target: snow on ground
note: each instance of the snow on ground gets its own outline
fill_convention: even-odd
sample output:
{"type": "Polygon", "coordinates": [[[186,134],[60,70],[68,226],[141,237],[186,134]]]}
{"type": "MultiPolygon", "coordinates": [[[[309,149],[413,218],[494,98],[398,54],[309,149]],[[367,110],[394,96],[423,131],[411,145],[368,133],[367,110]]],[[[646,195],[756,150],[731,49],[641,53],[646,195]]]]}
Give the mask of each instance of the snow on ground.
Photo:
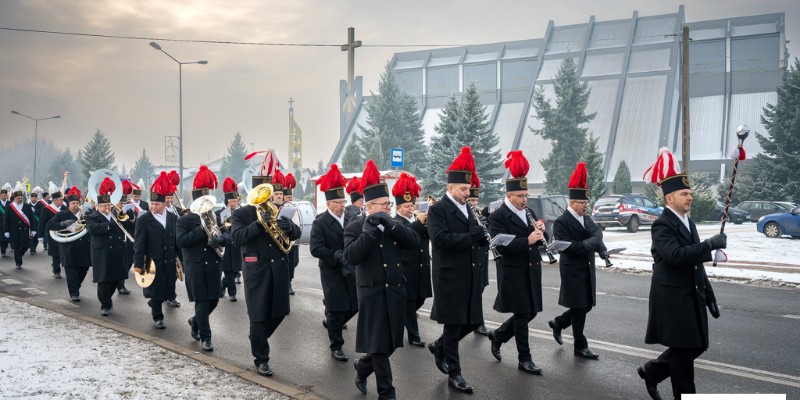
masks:
{"type": "Polygon", "coordinates": [[[8,298],[0,297],[0,392],[3,398],[50,399],[54,398],[73,399],[220,399],[225,398],[248,399],[289,399],[282,395],[190,358],[177,354],[145,341],[8,298]]]}
{"type": "MultiPolygon", "coordinates": [[[[705,268],[709,278],[718,280],[762,284],[784,286],[782,283],[792,287],[796,286],[800,286],[800,273],[787,273],[759,270],[745,269],[726,267],[720,262],[717,267],[711,266],[711,263],[706,263],[705,268]]],[[[613,265],[613,269],[621,270],[621,272],[652,272],[652,261],[647,261],[620,259],[616,259],[612,258],[613,265]]],[[[600,266],[604,265],[604,261],[598,258],[595,265],[600,266]]]]}

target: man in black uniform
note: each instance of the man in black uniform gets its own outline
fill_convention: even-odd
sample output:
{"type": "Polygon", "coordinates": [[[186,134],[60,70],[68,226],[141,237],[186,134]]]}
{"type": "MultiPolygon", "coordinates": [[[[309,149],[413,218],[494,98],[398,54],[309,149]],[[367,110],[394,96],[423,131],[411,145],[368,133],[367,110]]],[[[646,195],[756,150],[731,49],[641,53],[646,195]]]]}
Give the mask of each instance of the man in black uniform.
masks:
{"type": "MultiPolygon", "coordinates": [[[[472,175],[472,180],[469,192],[468,202],[476,209],[481,210],[479,214],[481,223],[489,230],[488,211],[488,207],[480,209],[479,205],[480,185],[480,180],[477,173],[472,175]]],[[[489,275],[488,271],[489,261],[489,246],[480,246],[481,255],[480,264],[481,294],[489,284],[489,275]]],[[[488,331],[483,320],[481,323],[473,332],[480,335],[486,336],[488,335],[488,331]]]]}
{"type": "Polygon", "coordinates": [[[133,226],[133,222],[129,219],[120,221],[112,208],[111,195],[116,189],[117,182],[112,181],[109,177],[105,177],[98,189],[96,212],[86,215],[87,228],[91,236],[91,254],[93,274],[93,281],[97,283],[97,293],[101,306],[101,315],[108,316],[113,305],[112,298],[119,282],[127,277],[129,266],[125,264],[124,257],[127,229],[133,226]]]}
{"type": "MultiPolygon", "coordinates": [[[[33,212],[34,217],[32,221],[33,226],[38,228],[39,224],[39,217],[42,210],[46,202],[39,200],[39,195],[43,190],[37,186],[31,190],[29,202],[33,212]]],[[[30,255],[34,255],[37,253],[37,249],[39,240],[39,234],[30,238],[30,255]]]]}
{"type": "Polygon", "coordinates": [[[489,216],[492,237],[503,234],[515,237],[504,245],[498,245],[497,250],[503,257],[496,260],[498,292],[493,309],[502,313],[514,313],[498,328],[488,332],[491,345],[491,353],[497,360],[501,360],[500,346],[514,337],[518,353],[518,369],[527,373],[541,375],[542,371],[532,360],[529,344],[528,324],[542,309],[541,257],[538,249],[544,240],[543,234],[544,224],[536,219],[535,215],[527,206],[527,174],[529,170],[529,164],[520,150],[514,150],[509,153],[505,164],[510,173],[510,178],[506,180],[506,194],[503,204],[489,216]]]}
{"type": "MultiPolygon", "coordinates": [[[[133,237],[135,233],[135,225],[137,214],[134,210],[134,206],[129,203],[129,197],[132,193],[133,187],[129,180],[122,180],[122,195],[116,206],[128,216],[129,224],[123,225],[128,234],[133,237]]],[[[123,254],[123,261],[126,271],[123,279],[118,282],[117,289],[120,295],[128,295],[132,292],[125,287],[125,282],[128,278],[130,269],[133,263],[133,259],[134,243],[130,240],[126,240],[124,244],[125,248],[123,254]]]]}
{"type": "Polygon", "coordinates": [[[137,216],[143,211],[149,211],[149,204],[145,201],[140,199],[142,192],[141,188],[136,184],[131,183],[132,188],[131,195],[130,200],[131,198],[131,203],[134,207],[134,211],[137,216]]]}
{"type": "Polygon", "coordinates": [[[419,243],[413,232],[389,216],[392,205],[386,184],[380,182],[380,175],[373,161],[369,159],[360,184],[368,213],[346,226],[344,236],[345,246],[342,254],[347,264],[355,265],[359,306],[358,322],[356,336],[356,352],[368,353],[354,363],[356,374],[355,386],[363,394],[367,394],[366,380],[374,371],[379,399],[395,399],[395,390],[392,384],[391,366],[389,358],[396,348],[403,346],[404,313],[406,293],[401,263],[402,251],[418,248],[419,243]]]}
{"type": "Polygon", "coordinates": [[[696,393],[694,381],[694,361],[710,346],[706,307],[715,319],[720,315],[714,293],[705,271],[703,262],[712,261],[711,251],[726,247],[726,234],[717,234],[701,243],[695,225],[688,216],[693,200],[688,177],[680,172],[680,167],[668,149],[662,148],[659,152],[659,159],[646,173],[651,173],[649,181],[660,185],[665,197],[666,206],[662,214],[651,227],[652,245],[651,252],[654,259],[649,301],[649,314],[645,342],[649,344],[660,344],[669,348],[657,358],[647,362],[636,371],[644,381],[649,395],[654,399],[661,399],[656,385],[667,378],[671,378],[673,394],[679,400],[683,393],[696,393]]]}
{"type": "MultiPolygon", "coordinates": [[[[10,184],[6,183],[0,190],[0,231],[5,232],[4,224],[5,220],[5,216],[8,210],[7,207],[9,203],[8,194],[12,190],[10,184]]],[[[4,234],[0,236],[0,254],[4,257],[8,256],[6,254],[9,242],[9,240],[4,234]]]]}
{"type": "Polygon", "coordinates": [[[586,182],[588,175],[584,162],[579,162],[569,181],[569,208],[554,221],[553,232],[557,240],[570,242],[570,246],[560,252],[559,266],[561,281],[558,304],[569,309],[547,323],[553,330],[554,339],[562,345],[561,331],[572,325],[574,341],[574,355],[585,359],[596,359],[600,357],[588,348],[588,342],[583,332],[587,314],[596,304],[595,252],[603,258],[607,257],[601,229],[586,214],[589,196],[589,189],[586,182]]]}
{"type": "MultiPolygon", "coordinates": [[[[292,283],[294,276],[295,270],[299,263],[299,244],[295,242],[289,255],[290,264],[289,273],[289,294],[294,296],[295,292],[293,289],[292,283]]],[[[284,179],[283,190],[283,194],[284,202],[294,202],[293,190],[296,186],[296,180],[292,173],[287,173],[284,179]]]]}
{"type": "Polygon", "coordinates": [[[175,282],[177,278],[176,263],[176,227],[177,217],[172,213],[166,212],[164,205],[167,195],[172,193],[172,184],[163,170],[150,189],[150,202],[149,211],[138,217],[135,224],[134,247],[134,270],[141,275],[148,268],[151,262],[155,264],[156,271],[154,280],[151,285],[143,289],[144,297],[149,299],[148,303],[154,323],[155,329],[165,329],[163,309],[162,304],[175,296],[175,282]]]}
{"type": "MultiPolygon", "coordinates": [[[[72,301],[80,302],[80,288],[92,263],[90,245],[90,237],[85,233],[79,239],[64,243],[59,243],[61,259],[65,271],[68,291],[72,301]]],[[[68,228],[76,223],[85,225],[83,208],[81,202],[82,196],[77,187],[73,186],[67,193],[65,199],[68,205],[68,209],[60,212],[48,222],[47,228],[50,232],[68,228]]]]}
{"type": "Polygon", "coordinates": [[[272,188],[268,175],[252,176],[253,189],[248,196],[249,204],[234,211],[231,217],[233,244],[240,247],[244,263],[243,272],[245,296],[250,326],[250,338],[251,350],[258,374],[270,377],[273,373],[268,363],[270,350],[268,340],[290,310],[288,288],[288,242],[280,244],[287,246],[285,253],[279,246],[280,236],[279,231],[283,232],[286,241],[297,240],[302,232],[291,220],[271,215],[278,208],[271,204],[272,188]]]}
{"type": "Polygon", "coordinates": [[[478,225],[475,212],[470,210],[467,200],[474,170],[474,158],[466,145],[447,171],[447,192],[437,203],[430,207],[428,214],[428,233],[433,246],[432,271],[434,297],[431,318],[444,326],[442,335],[434,342],[428,344],[428,349],[434,354],[436,367],[442,372],[449,375],[448,385],[458,391],[471,393],[474,389],[468,385],[461,373],[458,349],[459,341],[479,326],[483,320],[481,292],[480,263],[483,258],[480,247],[488,244],[486,229],[478,225]]]}
{"type": "MultiPolygon", "coordinates": [[[[226,289],[231,302],[237,302],[237,290],[235,282],[235,278],[240,271],[242,262],[240,249],[230,240],[226,245],[224,254],[222,260],[222,269],[223,275],[222,280],[223,296],[226,289]]],[[[225,231],[230,232],[230,218],[232,214],[239,206],[238,188],[236,183],[231,177],[226,177],[223,183],[223,190],[226,207],[216,212],[220,228],[225,231]]]]}
{"type": "Polygon", "coordinates": [[[209,208],[201,215],[195,212],[189,212],[178,219],[176,241],[182,252],[186,277],[185,281],[189,301],[195,303],[195,315],[188,320],[191,330],[191,336],[196,340],[201,340],[203,351],[213,351],[209,318],[223,295],[221,282],[222,270],[220,252],[224,252],[225,246],[231,243],[229,231],[222,232],[218,227],[216,217],[213,211],[216,199],[208,193],[217,188],[217,177],[203,164],[194,178],[192,196],[196,202],[189,208],[195,210],[209,208]]]}
{"type": "Polygon", "coordinates": [[[316,182],[325,194],[327,211],[319,215],[312,224],[310,236],[310,252],[319,262],[321,284],[323,289],[323,303],[325,307],[325,317],[323,324],[328,332],[332,357],[340,362],[349,360],[342,350],[344,339],[342,335],[343,326],[358,312],[358,303],[354,268],[346,262],[342,256],[344,245],[344,228],[353,221],[344,211],[345,202],[344,193],[345,178],[341,174],[337,165],[333,164],[328,172],[316,182]]]}
{"type": "Polygon", "coordinates": [[[414,215],[415,202],[420,195],[420,188],[415,178],[403,172],[394,185],[392,191],[396,205],[396,214],[394,218],[397,223],[411,230],[419,244],[411,249],[404,249],[402,253],[402,264],[403,274],[406,280],[406,300],[404,321],[409,343],[414,346],[425,347],[425,343],[421,339],[417,319],[417,312],[428,298],[432,297],[430,262],[430,241],[427,230],[427,212],[419,214],[415,220],[414,215]]]}
{"type": "Polygon", "coordinates": [[[345,213],[353,220],[361,216],[364,203],[363,194],[359,192],[360,178],[355,176],[347,183],[345,191],[346,190],[350,197],[351,203],[345,207],[345,213]]]}
{"type": "Polygon", "coordinates": [[[19,182],[11,196],[11,203],[5,207],[4,224],[4,238],[8,240],[14,255],[17,270],[22,268],[22,257],[27,250],[31,243],[31,238],[35,237],[37,228],[34,224],[34,218],[33,211],[30,205],[23,202],[24,196],[24,188],[19,182]]]}
{"type": "MultiPolygon", "coordinates": [[[[172,194],[165,196],[165,201],[164,205],[166,213],[172,213],[178,218],[190,211],[175,204],[176,199],[179,201],[177,190],[181,180],[180,176],[175,169],[168,173],[168,176],[172,184],[172,194]]],[[[177,293],[175,291],[173,296],[165,302],[168,307],[176,308],[181,306],[181,303],[177,299],[177,293]]],[[[179,264],[183,265],[183,253],[179,245],[176,240],[175,251],[179,264]]]]}
{"type": "MultiPolygon", "coordinates": [[[[66,205],[63,204],[63,197],[61,191],[55,191],[51,193],[52,203],[44,206],[40,214],[38,231],[40,237],[47,241],[49,239],[49,230],[46,228],[50,220],[55,217],[58,213],[67,209],[66,205]]],[[[60,250],[58,242],[50,240],[50,244],[47,248],[47,253],[52,259],[52,271],[54,278],[59,279],[61,278],[61,265],[60,250]]]]}

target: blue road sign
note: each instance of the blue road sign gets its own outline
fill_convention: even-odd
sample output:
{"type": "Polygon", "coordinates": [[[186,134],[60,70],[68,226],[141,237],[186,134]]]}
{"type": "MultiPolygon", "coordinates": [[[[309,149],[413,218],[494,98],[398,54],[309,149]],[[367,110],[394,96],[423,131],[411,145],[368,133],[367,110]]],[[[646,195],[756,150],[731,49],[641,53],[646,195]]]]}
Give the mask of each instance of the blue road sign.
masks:
{"type": "Polygon", "coordinates": [[[391,167],[395,168],[404,166],[404,148],[390,148],[391,162],[391,167]]]}

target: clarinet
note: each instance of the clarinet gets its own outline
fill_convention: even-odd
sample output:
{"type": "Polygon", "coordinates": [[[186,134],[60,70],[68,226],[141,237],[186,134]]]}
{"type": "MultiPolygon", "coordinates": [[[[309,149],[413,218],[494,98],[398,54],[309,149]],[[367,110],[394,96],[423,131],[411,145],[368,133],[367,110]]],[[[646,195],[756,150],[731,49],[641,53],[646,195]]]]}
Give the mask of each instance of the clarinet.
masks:
{"type": "MultiPolygon", "coordinates": [[[[542,231],[543,235],[545,239],[539,242],[540,245],[545,247],[547,255],[549,259],[549,264],[553,264],[557,262],[556,258],[554,256],[547,247],[547,236],[546,232],[542,231]]],[[[529,209],[525,206],[525,211],[529,222],[535,231],[540,231],[536,224],[529,209]]]]}
{"type": "Polygon", "coordinates": [[[489,244],[489,249],[492,253],[493,259],[495,261],[502,258],[502,253],[501,255],[495,246],[491,245],[491,240],[492,240],[491,236],[486,228],[481,221],[479,212],[475,206],[468,202],[467,206],[475,219],[478,225],[486,231],[486,237],[489,244]]]}

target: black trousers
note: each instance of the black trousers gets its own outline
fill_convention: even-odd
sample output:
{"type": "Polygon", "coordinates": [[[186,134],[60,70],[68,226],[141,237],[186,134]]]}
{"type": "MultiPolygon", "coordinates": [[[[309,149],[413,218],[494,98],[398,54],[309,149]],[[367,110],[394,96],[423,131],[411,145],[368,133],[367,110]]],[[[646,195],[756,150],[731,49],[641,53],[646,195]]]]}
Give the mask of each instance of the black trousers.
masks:
{"type": "Polygon", "coordinates": [[[56,251],[56,255],[52,256],[52,265],[51,263],[53,275],[54,274],[60,274],[61,272],[61,264],[60,255],[56,251]]]}
{"type": "Polygon", "coordinates": [[[37,250],[38,244],[38,238],[36,237],[31,237],[30,240],[30,247],[31,254],[35,254],[37,250]]]}
{"type": "Polygon", "coordinates": [[[15,261],[16,266],[21,266],[23,263],[22,259],[23,255],[27,252],[28,248],[26,247],[20,247],[13,249],[15,261]]]}
{"type": "Polygon", "coordinates": [[[326,311],[326,317],[328,328],[328,334],[330,342],[330,350],[341,350],[344,343],[344,340],[342,332],[344,324],[348,322],[358,311],[326,311]]]}
{"type": "Polygon", "coordinates": [[[228,296],[236,296],[237,292],[235,281],[235,278],[238,272],[232,271],[225,271],[222,280],[223,291],[227,289],[228,296]]]}
{"type": "Polygon", "coordinates": [[[588,348],[588,342],[583,332],[587,313],[592,310],[592,305],[584,308],[570,308],[561,315],[555,318],[556,323],[562,330],[572,326],[574,341],[574,350],[580,350],[588,348]]]}
{"type": "Polygon", "coordinates": [[[220,299],[214,299],[212,300],[195,300],[195,309],[194,322],[199,331],[200,336],[202,341],[211,341],[211,332],[209,319],[210,315],[218,305],[220,299]]]}
{"type": "Polygon", "coordinates": [[[379,396],[379,399],[391,399],[395,398],[395,389],[393,385],[393,381],[390,362],[389,358],[392,353],[368,353],[357,361],[355,366],[358,377],[365,379],[374,372],[376,377],[376,383],[379,396]]]}
{"type": "Polygon", "coordinates": [[[676,399],[680,399],[682,394],[692,394],[696,393],[694,381],[694,360],[706,350],[702,348],[675,348],[671,347],[664,351],[657,359],[648,361],[644,366],[645,372],[659,383],[669,377],[671,381],[673,393],[676,399]]]}
{"type": "Polygon", "coordinates": [[[444,359],[448,366],[448,373],[451,378],[461,374],[460,361],[458,349],[458,345],[459,341],[476,329],[481,324],[477,323],[475,324],[463,324],[455,325],[445,324],[442,335],[436,340],[434,344],[437,348],[441,348],[444,353],[444,359]]]}
{"type": "Polygon", "coordinates": [[[5,237],[4,235],[0,235],[0,254],[5,255],[9,246],[10,240],[6,238],[5,237]]]}
{"type": "Polygon", "coordinates": [[[42,242],[44,250],[47,251],[49,248],[49,234],[44,234],[43,236],[43,240],[42,242]]]}
{"type": "Polygon", "coordinates": [[[64,271],[65,269],[68,291],[70,296],[80,296],[80,289],[88,271],[88,267],[66,267],[65,265],[64,271]]]}
{"type": "Polygon", "coordinates": [[[494,332],[494,337],[503,343],[508,342],[512,337],[515,338],[516,345],[518,352],[518,358],[519,362],[532,361],[532,357],[530,352],[529,341],[528,324],[536,315],[535,311],[534,313],[515,313],[498,328],[494,332]]]}
{"type": "Polygon", "coordinates": [[[267,363],[269,360],[270,349],[268,340],[280,324],[284,318],[284,316],[280,316],[267,321],[250,321],[250,336],[251,352],[255,359],[254,362],[257,366],[263,363],[267,363]]]}
{"type": "MultiPolygon", "coordinates": [[[[117,284],[117,289],[127,288],[126,287],[125,285],[127,278],[120,280],[117,284]]],[[[128,276],[130,272],[131,265],[128,265],[128,276]]]]}
{"type": "Polygon", "coordinates": [[[154,321],[162,320],[164,319],[163,310],[163,301],[153,301],[152,299],[147,301],[151,309],[151,315],[154,321]]]}
{"type": "Polygon", "coordinates": [[[414,341],[421,341],[416,314],[416,313],[424,303],[426,299],[417,299],[415,300],[407,300],[405,310],[404,322],[409,342],[414,341]]]}
{"type": "Polygon", "coordinates": [[[113,304],[112,301],[112,297],[116,289],[117,281],[112,281],[108,282],[97,282],[97,291],[98,299],[101,304],[101,308],[108,309],[112,308],[113,304]]]}

